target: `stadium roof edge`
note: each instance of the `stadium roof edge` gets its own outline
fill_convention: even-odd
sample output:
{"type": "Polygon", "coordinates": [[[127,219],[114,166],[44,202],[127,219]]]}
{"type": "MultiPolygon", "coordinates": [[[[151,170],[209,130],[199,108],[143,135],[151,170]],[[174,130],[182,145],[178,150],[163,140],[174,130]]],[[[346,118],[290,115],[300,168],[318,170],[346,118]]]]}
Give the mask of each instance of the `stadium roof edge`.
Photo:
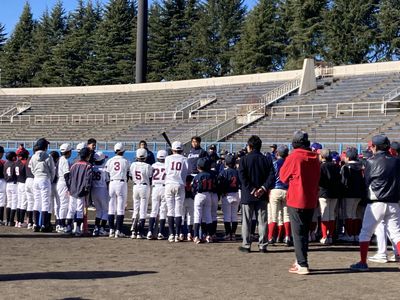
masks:
{"type": "MultiPolygon", "coordinates": [[[[2,95],[40,95],[63,94],[79,94],[102,93],[117,93],[154,90],[176,89],[200,87],[229,85],[234,84],[241,84],[258,83],[272,81],[285,81],[293,79],[302,74],[302,70],[296,70],[294,71],[287,71],[264,73],[244,75],[213,78],[163,82],[137,84],[115,85],[75,87],[54,87],[32,88],[7,88],[1,89],[2,95]]],[[[400,72],[400,61],[395,61],[391,62],[373,63],[364,64],[340,66],[333,67],[333,76],[350,76],[368,74],[395,72],[400,72]]]]}

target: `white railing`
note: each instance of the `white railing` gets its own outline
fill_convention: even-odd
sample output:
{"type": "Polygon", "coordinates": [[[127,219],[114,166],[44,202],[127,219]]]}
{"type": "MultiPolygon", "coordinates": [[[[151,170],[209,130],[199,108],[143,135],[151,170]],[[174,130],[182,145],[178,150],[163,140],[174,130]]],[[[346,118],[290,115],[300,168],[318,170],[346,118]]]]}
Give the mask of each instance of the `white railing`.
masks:
{"type": "Polygon", "coordinates": [[[0,112],[0,117],[4,117],[5,116],[13,110],[15,109],[15,106],[10,106],[4,109],[4,110],[0,112]]]}
{"type": "Polygon", "coordinates": [[[284,119],[295,116],[298,120],[302,117],[311,117],[311,118],[324,116],[327,117],[328,115],[328,108],[329,108],[328,104],[316,104],[314,105],[299,105],[283,106],[271,107],[271,113],[270,118],[273,119],[278,116],[283,116],[283,120],[284,119]]]}
{"type": "Polygon", "coordinates": [[[315,68],[315,73],[316,77],[322,78],[327,77],[332,77],[333,75],[333,67],[325,66],[319,66],[315,68]]]}
{"type": "Polygon", "coordinates": [[[299,88],[301,83],[301,75],[298,76],[292,80],[286,82],[270,91],[262,96],[261,97],[261,101],[266,106],[270,105],[281,98],[289,94],[299,88]]]}
{"type": "Polygon", "coordinates": [[[235,114],[238,116],[248,115],[249,114],[256,111],[260,111],[260,109],[264,109],[265,112],[265,105],[258,103],[252,103],[250,104],[237,104],[235,107],[235,114]]]}
{"type": "Polygon", "coordinates": [[[112,114],[108,114],[107,117],[107,124],[129,124],[142,122],[142,114],[140,113],[114,113],[112,114]]]}
{"type": "Polygon", "coordinates": [[[363,115],[369,116],[372,114],[382,114],[387,115],[388,112],[395,111],[400,111],[400,101],[395,101],[385,102],[377,101],[375,102],[361,102],[339,103],[336,106],[336,118],[343,116],[349,116],[353,117],[363,115]]]}
{"type": "Polygon", "coordinates": [[[205,94],[201,94],[190,99],[189,100],[184,102],[176,107],[176,111],[181,111],[185,109],[189,108],[192,110],[199,108],[206,105],[215,100],[216,100],[216,93],[209,93],[205,94]]]}
{"type": "Polygon", "coordinates": [[[29,102],[20,102],[15,104],[17,105],[15,106],[18,114],[19,114],[29,109],[30,107],[31,109],[31,103],[29,102]]]}
{"type": "Polygon", "coordinates": [[[146,112],[144,115],[144,119],[145,123],[168,122],[174,121],[177,120],[183,120],[183,112],[170,111],[166,111],[164,112],[146,112]]]}
{"type": "Polygon", "coordinates": [[[396,88],[383,96],[382,99],[383,102],[388,102],[393,100],[399,96],[400,96],[400,87],[398,87],[396,88]]]}
{"type": "Polygon", "coordinates": [[[227,119],[228,114],[226,109],[208,109],[204,110],[199,110],[191,111],[188,117],[192,120],[196,120],[200,121],[207,120],[211,120],[222,121],[227,119]]]}
{"type": "MultiPolygon", "coordinates": [[[[33,118],[33,122],[34,124],[38,125],[43,124],[68,124],[69,122],[69,115],[34,115],[33,118]]],[[[27,117],[25,116],[20,116],[23,117],[27,117]]],[[[31,124],[33,124],[32,123],[28,123],[31,124]]]]}
{"type": "Polygon", "coordinates": [[[85,124],[92,124],[105,123],[105,118],[107,117],[103,114],[85,114],[87,115],[81,114],[74,114],[72,115],[71,116],[71,121],[72,123],[85,124]]]}

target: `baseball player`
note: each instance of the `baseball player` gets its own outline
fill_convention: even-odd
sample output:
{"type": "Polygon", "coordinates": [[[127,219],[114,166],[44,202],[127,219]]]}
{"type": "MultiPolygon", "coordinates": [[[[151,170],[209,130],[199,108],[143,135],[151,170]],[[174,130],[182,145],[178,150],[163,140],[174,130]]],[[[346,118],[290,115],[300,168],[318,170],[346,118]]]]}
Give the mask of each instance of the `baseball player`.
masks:
{"type": "Polygon", "coordinates": [[[367,257],[370,240],[378,224],[383,220],[387,225],[388,231],[399,253],[400,253],[400,209],[399,205],[400,173],[400,160],[389,155],[390,141],[386,136],[380,135],[372,137],[372,147],[373,157],[366,161],[365,172],[365,180],[368,191],[368,195],[369,203],[366,208],[364,215],[361,232],[359,236],[360,252],[360,261],[350,266],[350,270],[361,271],[368,271],[367,257]]]}
{"type": "Polygon", "coordinates": [[[130,174],[132,178],[134,186],[133,187],[133,204],[132,227],[131,229],[132,233],[131,238],[134,239],[134,238],[141,239],[144,237],[144,229],[147,212],[148,205],[148,201],[150,196],[150,189],[152,174],[152,167],[145,162],[147,157],[147,150],[143,148],[139,148],[136,152],[136,161],[131,164],[130,169],[130,174]]]}
{"type": "Polygon", "coordinates": [[[155,238],[156,228],[156,221],[158,216],[160,216],[160,230],[157,236],[158,239],[164,239],[163,231],[165,228],[166,215],[165,210],[166,205],[165,198],[165,176],[166,178],[165,169],[165,159],[168,153],[164,150],[159,150],[157,153],[157,161],[152,166],[152,191],[151,195],[152,199],[151,210],[149,222],[149,229],[147,235],[147,239],[151,240],[151,239],[155,238]],[[159,208],[163,205],[163,209],[159,208]]]}
{"type": "Polygon", "coordinates": [[[178,242],[184,239],[183,238],[179,239],[181,233],[182,221],[183,204],[185,196],[185,183],[188,167],[187,159],[182,155],[183,151],[182,142],[176,141],[171,146],[173,154],[166,157],[165,163],[166,169],[165,196],[168,212],[167,211],[169,230],[169,235],[168,242],[178,242]],[[175,222],[176,224],[176,231],[175,228],[175,222]]]}
{"type": "Polygon", "coordinates": [[[127,183],[129,171],[129,162],[123,157],[125,150],[123,143],[116,143],[114,146],[115,156],[107,161],[106,166],[106,172],[109,173],[110,182],[109,187],[109,194],[110,198],[108,210],[108,217],[110,229],[109,236],[117,238],[126,236],[122,232],[127,196],[127,183]],[[116,231],[114,225],[115,215],[117,213],[116,222],[116,231]]]}
{"type": "Polygon", "coordinates": [[[18,149],[17,152],[18,162],[17,160],[15,170],[17,177],[18,196],[17,215],[17,222],[16,227],[20,228],[23,226],[27,207],[26,186],[25,188],[26,177],[27,179],[26,170],[27,160],[29,156],[29,152],[24,149],[18,149]]]}
{"type": "Polygon", "coordinates": [[[4,211],[6,204],[6,183],[4,179],[4,160],[2,160],[4,153],[4,149],[1,145],[0,147],[0,225],[4,225],[4,211]]]}
{"type": "Polygon", "coordinates": [[[18,203],[18,197],[17,176],[15,171],[17,156],[15,152],[8,152],[6,155],[7,162],[4,165],[4,176],[6,183],[7,204],[6,209],[7,226],[15,226],[16,224],[14,221],[17,207],[18,203]]]}
{"type": "Polygon", "coordinates": [[[34,177],[32,172],[29,166],[29,162],[31,158],[28,158],[28,159],[25,166],[26,172],[25,191],[27,203],[27,210],[28,224],[27,229],[32,229],[33,227],[33,212],[34,202],[33,187],[34,177]]]}
{"type": "Polygon", "coordinates": [[[46,139],[42,138],[36,142],[34,148],[36,151],[30,160],[28,165],[34,176],[33,188],[34,200],[34,224],[33,229],[36,233],[39,230],[43,232],[50,231],[50,224],[49,213],[50,207],[51,187],[51,183],[54,179],[55,175],[55,168],[53,159],[46,153],[49,143],[46,139]],[[39,210],[41,210],[42,216],[41,228],[39,228],[39,216],[40,218],[39,210]]]}
{"type": "Polygon", "coordinates": [[[210,234],[212,232],[213,228],[211,213],[211,195],[213,188],[213,182],[214,180],[210,174],[207,170],[209,169],[208,165],[209,161],[205,158],[199,158],[197,161],[197,166],[198,174],[194,178],[192,184],[192,189],[194,196],[194,240],[193,238],[194,243],[198,244],[201,242],[200,235],[200,227],[201,223],[206,223],[208,235],[206,236],[205,240],[208,244],[212,242],[212,238],[210,234]]]}
{"type": "Polygon", "coordinates": [[[235,155],[227,155],[225,159],[226,168],[219,174],[218,179],[218,185],[220,189],[222,196],[222,208],[224,216],[225,236],[224,240],[236,240],[236,231],[238,224],[237,217],[238,213],[239,201],[239,193],[238,193],[240,185],[239,174],[235,167],[236,163],[235,155]]]}
{"type": "MultiPolygon", "coordinates": [[[[59,213],[60,223],[56,229],[57,232],[62,233],[67,231],[67,226],[66,222],[68,210],[70,199],[67,183],[69,180],[70,170],[70,166],[69,159],[72,154],[72,147],[67,143],[60,145],[61,156],[58,162],[57,175],[58,177],[57,186],[56,186],[60,201],[59,213]]],[[[72,230],[71,225],[68,229],[70,233],[72,230]]]]}
{"type": "Polygon", "coordinates": [[[91,193],[93,202],[96,209],[95,227],[93,232],[93,236],[102,236],[106,235],[105,227],[107,223],[108,217],[109,191],[108,191],[109,173],[106,172],[105,161],[106,158],[103,152],[99,151],[94,154],[93,178],[92,183],[92,188],[91,193]]]}
{"type": "MultiPolygon", "coordinates": [[[[57,189],[58,175],[58,170],[57,172],[59,157],[60,159],[60,154],[56,151],[51,151],[49,154],[53,159],[55,167],[54,168],[55,176],[52,182],[51,183],[51,192],[49,216],[49,220],[51,221],[53,209],[55,214],[56,226],[58,228],[60,228],[60,219],[59,215],[60,209],[60,200],[57,189]]],[[[51,227],[52,229],[51,223],[50,221],[50,226],[49,231],[51,227]]]]}
{"type": "Polygon", "coordinates": [[[92,166],[89,162],[90,156],[90,150],[84,147],[79,154],[80,160],[72,165],[70,170],[69,181],[68,183],[70,195],[71,196],[67,215],[68,225],[71,226],[74,217],[76,212],[76,225],[73,232],[76,236],[81,236],[81,224],[83,223],[84,211],[85,206],[87,206],[87,197],[91,188],[92,178],[92,166]]]}
{"type": "Polygon", "coordinates": [[[192,241],[193,239],[193,235],[194,203],[194,195],[191,188],[191,184],[193,180],[194,177],[192,175],[188,175],[186,178],[185,193],[185,198],[183,208],[183,217],[186,218],[186,224],[188,228],[187,238],[186,236],[187,241],[192,241]]]}

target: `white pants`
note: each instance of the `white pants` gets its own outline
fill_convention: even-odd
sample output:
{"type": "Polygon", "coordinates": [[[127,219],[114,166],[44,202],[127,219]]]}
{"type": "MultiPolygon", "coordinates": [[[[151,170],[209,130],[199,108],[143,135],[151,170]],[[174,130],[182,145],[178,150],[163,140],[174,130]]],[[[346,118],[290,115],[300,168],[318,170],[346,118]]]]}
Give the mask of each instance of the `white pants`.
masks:
{"type": "Polygon", "coordinates": [[[59,197],[60,201],[59,212],[59,218],[62,219],[66,219],[67,217],[70,200],[70,197],[68,189],[65,181],[61,180],[60,179],[57,183],[57,190],[59,197]]]}
{"type": "Polygon", "coordinates": [[[176,184],[167,184],[165,188],[165,197],[167,205],[167,216],[174,217],[181,217],[183,214],[183,204],[185,196],[185,187],[184,185],[176,184]]]}
{"type": "Polygon", "coordinates": [[[217,221],[217,217],[218,203],[218,194],[214,193],[210,193],[211,197],[211,213],[212,221],[217,221]]]}
{"type": "Polygon", "coordinates": [[[194,213],[194,199],[190,198],[185,198],[183,208],[183,216],[187,218],[187,225],[193,225],[194,213]]]}
{"type": "Polygon", "coordinates": [[[357,217],[357,212],[358,204],[360,203],[361,199],[359,198],[345,198],[343,199],[345,206],[345,219],[356,219],[357,217]]]}
{"type": "Polygon", "coordinates": [[[4,179],[0,179],[0,207],[5,207],[6,205],[6,181],[4,179]]]}
{"type": "Polygon", "coordinates": [[[286,202],[286,197],[287,191],[282,189],[272,189],[270,193],[269,201],[270,205],[268,208],[268,210],[270,213],[271,222],[278,223],[279,219],[279,215],[281,215],[281,221],[285,222],[283,223],[290,222],[286,202]]]}
{"type": "Polygon", "coordinates": [[[125,214],[125,210],[127,198],[127,184],[126,182],[115,180],[117,181],[111,181],[109,185],[109,193],[110,199],[108,209],[108,214],[115,215],[115,214],[119,215],[123,215],[125,214]]]}
{"type": "Polygon", "coordinates": [[[147,185],[134,185],[133,188],[133,210],[132,219],[134,219],[138,217],[138,215],[140,219],[146,219],[147,213],[148,204],[148,200],[150,196],[150,187],[147,185]]]}
{"type": "Polygon", "coordinates": [[[222,199],[222,209],[224,217],[224,222],[237,222],[238,211],[239,201],[239,195],[236,191],[236,193],[229,193],[223,196],[222,199]]]}
{"type": "Polygon", "coordinates": [[[54,213],[57,220],[60,219],[60,200],[57,189],[57,186],[54,182],[51,186],[51,197],[49,213],[52,213],[54,209],[54,213]]]}
{"type": "Polygon", "coordinates": [[[33,186],[34,202],[34,210],[41,211],[45,211],[49,212],[50,210],[51,185],[50,179],[46,178],[34,178],[33,186]]]}
{"type": "Polygon", "coordinates": [[[197,224],[204,222],[208,224],[212,223],[211,210],[211,193],[207,192],[205,193],[198,193],[195,195],[194,202],[194,223],[197,224]]]}
{"type": "Polygon", "coordinates": [[[7,203],[6,207],[9,208],[13,209],[11,210],[16,210],[18,205],[18,187],[16,183],[12,183],[8,182],[6,185],[7,203]]]}
{"type": "Polygon", "coordinates": [[[399,204],[393,203],[375,202],[367,205],[364,215],[361,232],[359,236],[359,241],[361,242],[370,241],[372,235],[375,231],[376,228],[383,220],[387,226],[387,230],[392,241],[396,244],[400,241],[400,231],[399,208],[399,204]]]}
{"type": "Polygon", "coordinates": [[[74,218],[76,212],[76,215],[77,219],[82,219],[83,217],[85,201],[85,197],[80,197],[76,198],[72,196],[71,195],[69,206],[67,217],[67,219],[74,219],[74,218]]]}
{"type": "Polygon", "coordinates": [[[18,182],[17,184],[18,190],[18,203],[17,208],[19,209],[26,210],[27,208],[27,203],[26,190],[25,183],[18,182]]]}
{"type": "Polygon", "coordinates": [[[336,209],[337,199],[331,198],[319,198],[319,201],[321,213],[321,221],[334,221],[336,218],[336,209]]]}
{"type": "Polygon", "coordinates": [[[165,198],[164,196],[164,198],[161,202],[160,206],[159,217],[160,220],[165,220],[167,218],[167,214],[168,210],[167,205],[165,198]]]}
{"type": "Polygon", "coordinates": [[[91,191],[92,198],[94,205],[96,209],[96,218],[102,219],[103,220],[107,220],[108,218],[109,195],[108,191],[106,187],[93,187],[91,191]]]}
{"type": "Polygon", "coordinates": [[[27,203],[27,211],[33,211],[34,203],[33,185],[34,179],[32,178],[27,178],[25,184],[25,191],[27,203]]]}
{"type": "Polygon", "coordinates": [[[150,217],[152,218],[156,218],[160,213],[161,215],[160,208],[160,207],[163,201],[165,206],[165,186],[161,184],[157,184],[159,185],[153,185],[151,196],[151,210],[150,217]]]}

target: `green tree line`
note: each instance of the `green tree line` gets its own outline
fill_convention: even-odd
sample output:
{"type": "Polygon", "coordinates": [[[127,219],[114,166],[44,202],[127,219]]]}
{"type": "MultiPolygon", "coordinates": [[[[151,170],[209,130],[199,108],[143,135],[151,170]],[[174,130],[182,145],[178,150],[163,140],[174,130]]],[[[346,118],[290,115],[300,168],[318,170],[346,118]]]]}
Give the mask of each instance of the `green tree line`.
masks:
{"type": "MultiPolygon", "coordinates": [[[[148,48],[148,81],[154,82],[267,72],[301,68],[303,59],[310,58],[336,65],[396,60],[400,59],[400,0],[260,0],[250,11],[244,4],[244,0],[152,0],[149,12],[148,48]]],[[[60,1],[47,11],[37,20],[33,19],[30,6],[27,2],[17,24],[11,33],[5,32],[4,24],[0,23],[0,63],[2,87],[65,86],[73,86],[134,83],[136,47],[137,0],[110,0],[104,5],[94,0],[78,0],[76,9],[68,14],[60,1]]]]}

